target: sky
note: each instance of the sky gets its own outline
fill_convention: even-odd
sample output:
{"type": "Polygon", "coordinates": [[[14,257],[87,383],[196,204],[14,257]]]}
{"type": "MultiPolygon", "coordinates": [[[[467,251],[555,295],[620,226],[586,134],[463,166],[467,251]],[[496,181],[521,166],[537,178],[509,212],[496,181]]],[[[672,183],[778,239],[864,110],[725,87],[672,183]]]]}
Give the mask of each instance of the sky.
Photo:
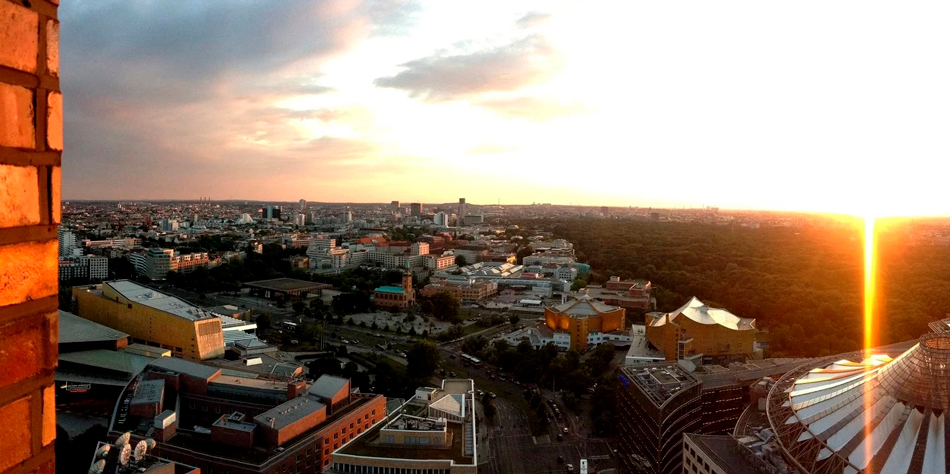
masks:
{"type": "Polygon", "coordinates": [[[462,197],[475,204],[529,204],[534,202],[618,206],[792,210],[878,215],[950,215],[950,194],[946,190],[950,167],[950,29],[946,28],[950,4],[934,2],[588,1],[437,1],[389,0],[173,1],[72,0],[61,5],[61,84],[65,99],[64,199],[229,199],[349,202],[450,202],[462,197]]]}

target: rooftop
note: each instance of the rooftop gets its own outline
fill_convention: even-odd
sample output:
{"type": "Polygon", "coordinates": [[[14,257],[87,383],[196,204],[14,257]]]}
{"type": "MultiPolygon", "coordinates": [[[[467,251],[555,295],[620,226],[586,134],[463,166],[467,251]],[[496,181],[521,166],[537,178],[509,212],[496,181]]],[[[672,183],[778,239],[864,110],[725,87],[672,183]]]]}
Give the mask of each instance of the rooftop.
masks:
{"type": "Polygon", "coordinates": [[[118,280],[103,283],[130,301],[190,320],[196,320],[209,318],[214,316],[183,300],[128,280],[118,280]]]}
{"type": "Polygon", "coordinates": [[[104,341],[115,341],[129,337],[129,334],[124,333],[64,311],[59,311],[59,344],[104,341]]]}
{"type": "Polygon", "coordinates": [[[326,410],[326,405],[309,396],[303,396],[285,402],[259,415],[254,417],[254,421],[264,426],[268,426],[278,430],[282,429],[315,413],[326,410]]]}
{"type": "Polygon", "coordinates": [[[678,393],[700,383],[697,379],[675,362],[658,363],[629,366],[621,368],[621,382],[625,384],[632,383],[648,396],[655,406],[661,407],[678,393]]]}
{"type": "Polygon", "coordinates": [[[349,391],[349,380],[343,378],[327,375],[322,375],[308,388],[308,394],[314,395],[320,398],[328,400],[332,399],[342,391],[349,391]]]}
{"type": "Polygon", "coordinates": [[[205,365],[176,358],[164,357],[153,361],[150,365],[151,367],[167,371],[191,376],[197,378],[208,380],[212,378],[220,372],[218,368],[205,365]]]}
{"type": "Polygon", "coordinates": [[[155,359],[148,357],[127,353],[123,351],[115,351],[98,349],[94,350],[59,354],[60,366],[57,370],[70,369],[76,366],[83,366],[95,369],[122,373],[126,378],[126,383],[139,373],[155,359]]]}
{"type": "Polygon", "coordinates": [[[649,325],[653,327],[657,327],[673,321],[681,315],[697,323],[707,325],[719,325],[734,330],[755,330],[755,319],[747,318],[741,318],[724,309],[710,308],[697,298],[693,297],[690,301],[675,311],[666,314],[653,320],[649,325]]]}
{"type": "MultiPolygon", "coordinates": [[[[464,455],[464,425],[455,423],[446,423],[446,429],[451,439],[451,445],[447,447],[435,448],[408,447],[404,445],[380,445],[380,432],[386,423],[379,423],[335,452],[338,454],[367,457],[395,459],[432,460],[450,460],[458,464],[474,464],[474,457],[464,455]]],[[[414,416],[424,415],[425,411],[424,405],[415,405],[408,403],[389,416],[394,420],[404,414],[414,416]]]]}
{"type": "Polygon", "coordinates": [[[229,415],[222,415],[218,420],[213,423],[213,426],[242,431],[247,432],[253,431],[257,426],[256,424],[243,421],[244,417],[243,415],[236,413],[229,415]]]}
{"type": "Polygon", "coordinates": [[[687,433],[684,436],[697,446],[703,453],[719,467],[721,471],[730,474],[765,472],[758,469],[761,464],[757,464],[752,461],[753,453],[743,446],[733,436],[723,435],[707,435],[687,433]]]}
{"type": "Polygon", "coordinates": [[[292,291],[315,290],[330,287],[326,284],[288,278],[277,278],[275,279],[264,280],[244,283],[243,286],[248,287],[252,287],[266,289],[277,291],[292,291]]]}
{"type": "Polygon", "coordinates": [[[619,310],[620,308],[603,303],[594,299],[589,295],[585,294],[578,299],[550,307],[551,309],[559,313],[568,314],[575,317],[582,316],[593,316],[605,313],[609,313],[619,310]]]}
{"type": "Polygon", "coordinates": [[[136,388],[131,401],[131,405],[135,405],[159,403],[161,402],[164,395],[165,380],[160,379],[141,381],[136,388]]]}

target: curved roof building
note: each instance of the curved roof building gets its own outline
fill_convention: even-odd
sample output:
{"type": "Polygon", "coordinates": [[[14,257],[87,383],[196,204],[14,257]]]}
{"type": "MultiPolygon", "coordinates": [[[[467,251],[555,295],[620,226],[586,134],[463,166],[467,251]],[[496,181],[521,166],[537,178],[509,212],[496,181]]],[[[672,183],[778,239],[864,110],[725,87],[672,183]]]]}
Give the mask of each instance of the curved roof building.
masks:
{"type": "Polygon", "coordinates": [[[612,306],[596,300],[588,294],[583,294],[578,299],[545,308],[545,324],[554,332],[562,331],[570,334],[570,348],[582,351],[586,350],[590,333],[607,333],[625,330],[625,309],[620,307],[612,306]]]}
{"type": "Polygon", "coordinates": [[[665,354],[666,360],[674,360],[700,358],[706,363],[726,363],[736,361],[742,362],[755,351],[755,319],[739,317],[724,309],[711,308],[694,296],[689,302],[671,313],[648,313],[646,321],[646,338],[652,345],[665,354]]]}
{"type": "Polygon", "coordinates": [[[892,359],[889,355],[855,353],[848,357],[839,356],[793,370],[778,381],[769,394],[767,408],[768,418],[787,459],[805,473],[905,472],[918,473],[948,472],[950,429],[946,414],[950,404],[950,334],[926,334],[912,348],[892,359]]]}

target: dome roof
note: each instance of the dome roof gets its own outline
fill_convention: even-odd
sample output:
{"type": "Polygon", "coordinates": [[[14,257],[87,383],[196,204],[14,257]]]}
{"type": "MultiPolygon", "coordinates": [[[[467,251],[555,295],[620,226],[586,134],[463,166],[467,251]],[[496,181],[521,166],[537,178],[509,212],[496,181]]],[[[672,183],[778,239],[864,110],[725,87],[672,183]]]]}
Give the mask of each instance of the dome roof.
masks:
{"type": "Polygon", "coordinates": [[[950,333],[924,335],[911,349],[892,359],[889,355],[857,353],[804,366],[785,375],[770,392],[767,409],[769,420],[786,455],[806,472],[947,472],[947,445],[950,440],[950,425],[945,414],[950,406],[950,333]]]}

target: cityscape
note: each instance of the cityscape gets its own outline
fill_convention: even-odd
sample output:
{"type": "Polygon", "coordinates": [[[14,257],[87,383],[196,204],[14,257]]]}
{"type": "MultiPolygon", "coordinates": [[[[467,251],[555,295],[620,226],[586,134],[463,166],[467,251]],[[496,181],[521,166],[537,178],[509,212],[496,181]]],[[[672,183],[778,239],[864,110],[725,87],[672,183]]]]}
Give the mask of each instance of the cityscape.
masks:
{"type": "Polygon", "coordinates": [[[942,134],[950,70],[930,59],[947,53],[946,7],[782,6],[539,1],[464,2],[348,0],[213,2],[0,0],[0,452],[0,474],[809,474],[950,472],[950,283],[950,224],[942,134]]]}

